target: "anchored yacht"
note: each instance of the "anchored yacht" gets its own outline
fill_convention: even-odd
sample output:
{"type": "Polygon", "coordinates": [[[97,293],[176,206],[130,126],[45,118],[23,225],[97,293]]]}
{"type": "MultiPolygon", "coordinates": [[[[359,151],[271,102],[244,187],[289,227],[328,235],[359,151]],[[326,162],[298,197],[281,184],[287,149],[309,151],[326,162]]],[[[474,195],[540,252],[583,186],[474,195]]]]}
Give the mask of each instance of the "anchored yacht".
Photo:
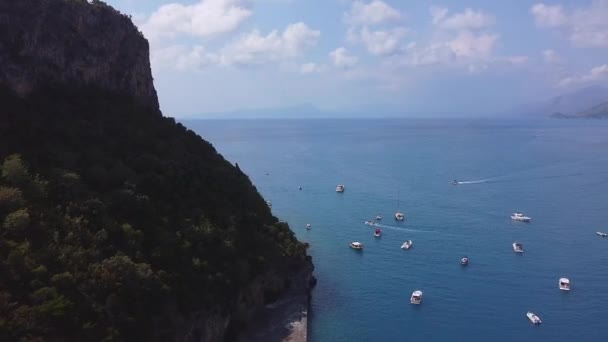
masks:
{"type": "Polygon", "coordinates": [[[422,295],[423,295],[422,291],[418,290],[415,290],[412,294],[410,300],[411,304],[415,304],[418,305],[421,303],[422,299],[422,295]]]}
{"type": "Polygon", "coordinates": [[[542,320],[537,315],[532,312],[527,312],[527,314],[526,314],[529,320],[534,324],[538,324],[542,323],[542,320]]]}
{"type": "Polygon", "coordinates": [[[570,280],[567,278],[560,278],[559,281],[559,286],[560,290],[565,291],[570,291],[570,280]]]}
{"type": "Polygon", "coordinates": [[[362,250],[363,248],[363,244],[359,242],[352,242],[349,244],[351,248],[358,250],[362,250]]]}
{"type": "Polygon", "coordinates": [[[403,249],[410,249],[413,244],[412,240],[408,240],[404,242],[401,247],[403,249]]]}
{"type": "Polygon", "coordinates": [[[523,253],[523,245],[520,243],[515,242],[511,245],[513,246],[513,250],[517,253],[523,253]]]}

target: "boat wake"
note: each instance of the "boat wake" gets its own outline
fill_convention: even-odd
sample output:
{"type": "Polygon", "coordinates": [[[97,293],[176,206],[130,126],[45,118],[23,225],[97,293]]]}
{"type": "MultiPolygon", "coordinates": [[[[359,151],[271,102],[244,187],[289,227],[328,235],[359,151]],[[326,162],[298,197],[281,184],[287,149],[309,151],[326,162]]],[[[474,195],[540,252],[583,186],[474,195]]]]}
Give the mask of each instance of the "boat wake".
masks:
{"type": "Polygon", "coordinates": [[[433,231],[414,229],[406,228],[397,226],[387,225],[375,222],[366,221],[365,225],[369,225],[375,227],[390,229],[404,231],[410,232],[429,233],[435,233],[435,231],[433,231]]]}
{"type": "Polygon", "coordinates": [[[486,183],[490,181],[490,179],[483,179],[481,180],[476,180],[464,181],[460,181],[456,182],[460,185],[463,184],[477,184],[486,183]]]}
{"type": "Polygon", "coordinates": [[[532,176],[502,176],[496,177],[477,180],[473,180],[457,181],[458,185],[475,184],[501,183],[519,182],[528,181],[553,179],[558,178],[577,177],[586,175],[585,173],[577,172],[579,173],[557,174],[552,175],[532,176]]]}

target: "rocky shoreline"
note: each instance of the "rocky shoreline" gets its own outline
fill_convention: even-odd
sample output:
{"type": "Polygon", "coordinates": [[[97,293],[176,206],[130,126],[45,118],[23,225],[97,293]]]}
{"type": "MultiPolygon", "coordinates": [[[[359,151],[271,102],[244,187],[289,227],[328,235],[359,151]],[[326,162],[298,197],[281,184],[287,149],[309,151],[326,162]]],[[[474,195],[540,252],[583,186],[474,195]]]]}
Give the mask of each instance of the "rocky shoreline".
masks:
{"type": "Polygon", "coordinates": [[[238,342],[263,342],[272,341],[295,342],[303,342],[307,341],[308,317],[312,288],[316,285],[316,279],[312,274],[313,267],[311,262],[308,266],[294,274],[290,278],[287,290],[274,301],[260,309],[248,325],[248,327],[239,338],[238,342]]]}

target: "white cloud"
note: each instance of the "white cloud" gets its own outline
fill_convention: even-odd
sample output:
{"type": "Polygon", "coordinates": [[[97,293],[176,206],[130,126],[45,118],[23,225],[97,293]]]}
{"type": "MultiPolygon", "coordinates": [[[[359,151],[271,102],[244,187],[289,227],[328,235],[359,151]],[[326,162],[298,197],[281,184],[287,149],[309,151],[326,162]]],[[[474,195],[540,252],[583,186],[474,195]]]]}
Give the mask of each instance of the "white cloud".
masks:
{"type": "Polygon", "coordinates": [[[469,8],[465,9],[465,11],[460,13],[456,13],[451,16],[447,16],[448,10],[447,8],[443,8],[431,7],[432,20],[434,24],[438,25],[442,28],[447,29],[463,30],[468,29],[481,29],[492,25],[496,22],[494,16],[480,11],[476,11],[469,8]]]}
{"type": "Polygon", "coordinates": [[[560,58],[557,53],[553,50],[549,49],[547,49],[542,52],[542,53],[544,61],[550,64],[556,64],[560,62],[560,58]]]}
{"type": "Polygon", "coordinates": [[[494,61],[500,63],[505,63],[509,65],[515,66],[519,66],[526,65],[530,60],[531,59],[527,56],[521,55],[517,55],[513,56],[499,57],[494,59],[494,61]]]}
{"type": "Polygon", "coordinates": [[[400,58],[399,64],[410,66],[429,66],[433,65],[456,66],[467,68],[470,72],[484,70],[492,63],[497,63],[513,65],[520,65],[527,62],[527,57],[523,56],[492,57],[493,50],[498,39],[498,35],[492,34],[478,34],[468,31],[461,31],[454,38],[446,40],[432,42],[425,45],[420,45],[415,42],[409,43],[404,50],[404,54],[400,58]]]}
{"type": "Polygon", "coordinates": [[[299,69],[300,73],[304,74],[308,74],[322,72],[324,69],[324,67],[325,66],[310,62],[309,63],[305,63],[301,65],[299,69]]]}
{"type": "Polygon", "coordinates": [[[462,31],[455,39],[451,40],[448,44],[452,51],[457,57],[476,58],[484,58],[489,57],[499,36],[495,34],[482,34],[476,35],[469,31],[462,31]]]}
{"type": "Polygon", "coordinates": [[[218,55],[206,52],[202,46],[187,47],[183,45],[174,45],[164,48],[153,50],[151,56],[151,61],[152,67],[161,69],[166,68],[174,68],[181,71],[192,70],[199,70],[205,67],[213,64],[217,64],[218,60],[218,55]]]}
{"type": "Polygon", "coordinates": [[[557,5],[553,6],[540,3],[531,6],[530,12],[534,17],[536,25],[540,27],[556,27],[561,26],[567,24],[568,19],[561,5],[557,5]]]}
{"type": "Polygon", "coordinates": [[[224,33],[231,32],[237,29],[252,13],[248,5],[249,1],[243,0],[201,0],[196,3],[189,5],[183,5],[179,3],[172,3],[163,5],[154,12],[150,16],[141,26],[142,31],[146,34],[147,38],[154,40],[164,37],[173,37],[179,34],[183,34],[201,37],[209,37],[224,33]]]}
{"type": "Polygon", "coordinates": [[[397,10],[384,2],[379,0],[374,0],[367,4],[361,1],[354,1],[349,12],[345,13],[344,17],[346,22],[350,25],[372,25],[398,20],[402,17],[401,13],[397,10]]]}
{"type": "Polygon", "coordinates": [[[591,83],[606,80],[608,80],[608,64],[604,64],[593,68],[588,72],[584,74],[576,76],[566,77],[559,81],[557,85],[560,87],[566,87],[577,84],[586,83],[591,83]]]}
{"type": "Polygon", "coordinates": [[[446,16],[448,12],[448,9],[444,7],[433,6],[429,8],[432,18],[432,23],[435,24],[439,24],[446,16]]]}
{"type": "Polygon", "coordinates": [[[329,55],[331,60],[336,67],[345,68],[353,67],[358,62],[358,58],[356,56],[350,55],[347,49],[343,47],[340,47],[329,53],[329,55]]]}
{"type": "Polygon", "coordinates": [[[363,27],[360,31],[358,37],[354,38],[363,43],[366,47],[369,53],[376,55],[389,55],[395,52],[399,48],[401,40],[405,35],[407,31],[402,27],[398,27],[388,30],[378,30],[372,31],[367,28],[369,27],[363,27]]]}
{"type": "Polygon", "coordinates": [[[566,35],[572,44],[577,47],[608,47],[608,0],[594,0],[589,7],[583,7],[575,9],[568,14],[563,7],[558,5],[554,6],[547,5],[540,3],[531,7],[530,12],[534,17],[537,26],[544,28],[552,28],[566,35]]]}
{"type": "Polygon", "coordinates": [[[403,64],[413,66],[425,66],[443,64],[448,64],[455,61],[455,56],[446,42],[431,43],[425,46],[419,47],[416,42],[411,42],[406,48],[406,53],[403,60],[402,59],[403,64]]]}
{"type": "Polygon", "coordinates": [[[221,63],[225,65],[251,65],[293,58],[300,56],[307,50],[316,45],[320,35],[320,31],[310,29],[306,24],[299,22],[300,23],[291,24],[280,34],[276,29],[265,36],[256,30],[242,36],[223,49],[221,55],[221,63]]]}

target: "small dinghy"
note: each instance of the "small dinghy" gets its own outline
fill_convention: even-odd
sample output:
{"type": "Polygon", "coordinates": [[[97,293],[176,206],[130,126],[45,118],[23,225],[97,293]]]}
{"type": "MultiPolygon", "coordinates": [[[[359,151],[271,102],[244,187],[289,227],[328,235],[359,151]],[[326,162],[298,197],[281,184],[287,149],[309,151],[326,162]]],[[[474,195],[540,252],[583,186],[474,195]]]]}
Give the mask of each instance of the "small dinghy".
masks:
{"type": "Polygon", "coordinates": [[[378,228],[376,228],[374,233],[374,237],[379,238],[377,237],[381,237],[382,233],[382,229],[378,228]]]}
{"type": "Polygon", "coordinates": [[[526,314],[529,320],[534,324],[538,324],[542,323],[542,321],[537,315],[532,312],[527,312],[527,314],[526,314]]]}
{"type": "Polygon", "coordinates": [[[336,192],[341,193],[343,193],[345,189],[345,185],[340,185],[342,184],[336,186],[336,192]]]}
{"type": "Polygon", "coordinates": [[[359,242],[352,242],[349,244],[351,248],[358,250],[362,250],[363,248],[363,244],[359,242]]]}
{"type": "Polygon", "coordinates": [[[410,249],[413,243],[412,240],[408,240],[406,241],[402,244],[401,248],[406,250],[410,249]]]}
{"type": "Polygon", "coordinates": [[[461,265],[463,266],[467,266],[469,262],[469,260],[467,256],[465,256],[461,258],[461,265]]]}
{"type": "Polygon", "coordinates": [[[307,230],[311,230],[311,224],[306,224],[306,228],[307,230]]]}
{"type": "Polygon", "coordinates": [[[382,220],[382,216],[379,214],[377,215],[376,215],[375,219],[378,221],[382,220]]]}

